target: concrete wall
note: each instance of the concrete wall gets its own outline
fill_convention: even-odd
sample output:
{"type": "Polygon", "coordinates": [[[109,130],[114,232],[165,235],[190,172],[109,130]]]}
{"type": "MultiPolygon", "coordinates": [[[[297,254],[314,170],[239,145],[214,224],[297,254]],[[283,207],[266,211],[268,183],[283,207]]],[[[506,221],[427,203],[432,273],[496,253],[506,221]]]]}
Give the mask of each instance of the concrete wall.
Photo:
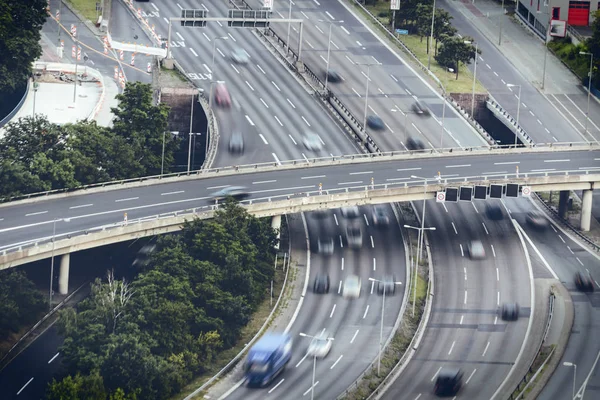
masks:
{"type": "MultiPolygon", "coordinates": [[[[473,97],[472,93],[451,93],[450,96],[462,107],[470,114],[471,112],[472,101],[473,97]]],[[[478,118],[480,114],[480,111],[486,109],[486,102],[488,98],[488,94],[475,93],[474,114],[474,118],[478,118]]]]}

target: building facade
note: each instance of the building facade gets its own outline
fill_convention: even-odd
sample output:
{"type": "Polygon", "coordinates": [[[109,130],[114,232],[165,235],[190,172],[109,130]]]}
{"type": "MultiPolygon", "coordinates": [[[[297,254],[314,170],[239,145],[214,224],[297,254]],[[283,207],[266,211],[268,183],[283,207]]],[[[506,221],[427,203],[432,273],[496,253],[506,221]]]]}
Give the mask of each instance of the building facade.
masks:
{"type": "Polygon", "coordinates": [[[564,21],[569,25],[573,27],[586,27],[590,25],[593,20],[593,16],[594,12],[600,9],[600,0],[583,1],[563,0],[517,0],[516,11],[524,22],[531,26],[538,35],[545,39],[548,26],[549,19],[564,21]]]}

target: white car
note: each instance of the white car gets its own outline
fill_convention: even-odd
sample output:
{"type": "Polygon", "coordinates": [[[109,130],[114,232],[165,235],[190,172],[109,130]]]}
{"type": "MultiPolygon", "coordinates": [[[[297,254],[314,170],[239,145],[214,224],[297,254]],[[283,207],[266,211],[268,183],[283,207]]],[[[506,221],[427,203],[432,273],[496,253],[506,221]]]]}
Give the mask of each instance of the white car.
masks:
{"type": "Polygon", "coordinates": [[[484,247],[481,241],[477,240],[476,240],[469,242],[468,248],[468,252],[471,259],[484,259],[486,256],[484,247]]]}
{"type": "Polygon", "coordinates": [[[247,53],[244,49],[238,48],[237,48],[232,51],[231,56],[232,59],[235,63],[240,64],[244,64],[248,63],[249,59],[249,57],[247,53]]]}
{"type": "Polygon", "coordinates": [[[386,213],[386,210],[384,206],[380,205],[374,205],[373,208],[372,214],[373,224],[376,226],[385,226],[389,225],[389,217],[386,213]]]}
{"type": "Polygon", "coordinates": [[[334,242],[333,238],[318,238],[317,245],[318,253],[321,254],[325,255],[329,255],[333,254],[334,250],[334,242]]]}
{"type": "Polygon", "coordinates": [[[322,149],[323,145],[321,141],[321,139],[318,134],[308,131],[310,132],[305,132],[302,138],[302,141],[306,149],[313,152],[318,152],[322,149]]]}
{"type": "Polygon", "coordinates": [[[331,349],[332,345],[332,340],[329,339],[326,331],[320,332],[320,334],[313,338],[308,348],[308,356],[312,357],[323,358],[327,356],[331,349]]]}
{"type": "Polygon", "coordinates": [[[361,281],[359,277],[355,275],[350,275],[345,279],[343,290],[343,294],[342,292],[344,298],[359,298],[361,289],[361,281]]]}
{"type": "Polygon", "coordinates": [[[342,207],[341,210],[342,215],[346,218],[356,218],[360,215],[358,206],[352,206],[348,207],[342,207]]]}
{"type": "Polygon", "coordinates": [[[359,225],[348,225],[346,229],[347,239],[349,247],[352,248],[357,249],[362,247],[363,241],[362,231],[359,225]]]}

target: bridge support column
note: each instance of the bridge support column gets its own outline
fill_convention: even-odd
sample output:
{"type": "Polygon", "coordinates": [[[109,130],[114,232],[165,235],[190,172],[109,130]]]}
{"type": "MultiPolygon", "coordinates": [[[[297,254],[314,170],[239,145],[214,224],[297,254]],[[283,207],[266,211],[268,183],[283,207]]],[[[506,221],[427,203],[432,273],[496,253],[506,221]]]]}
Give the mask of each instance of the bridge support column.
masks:
{"type": "Polygon", "coordinates": [[[565,219],[567,215],[568,205],[568,203],[570,191],[566,190],[563,190],[559,192],[559,198],[558,213],[559,217],[565,219]]]}
{"type": "Polygon", "coordinates": [[[593,190],[583,190],[582,205],[581,214],[580,229],[585,232],[590,231],[592,204],[593,190]]]}
{"type": "Polygon", "coordinates": [[[63,295],[69,294],[68,293],[69,270],[70,266],[70,253],[66,253],[61,258],[60,264],[59,285],[59,293],[63,295]]]}
{"type": "MultiPolygon", "coordinates": [[[[281,215],[277,215],[272,217],[272,228],[276,230],[277,234],[277,239],[280,239],[281,223],[281,215]]],[[[279,249],[279,244],[277,244],[275,249],[279,249]]]]}

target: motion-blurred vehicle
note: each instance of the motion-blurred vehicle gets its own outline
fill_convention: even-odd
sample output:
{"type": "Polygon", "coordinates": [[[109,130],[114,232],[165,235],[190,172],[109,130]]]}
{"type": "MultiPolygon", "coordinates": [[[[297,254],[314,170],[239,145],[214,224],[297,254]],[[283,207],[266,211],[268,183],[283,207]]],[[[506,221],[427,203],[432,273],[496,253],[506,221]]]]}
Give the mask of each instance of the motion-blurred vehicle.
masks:
{"type": "Polygon", "coordinates": [[[387,296],[391,296],[395,294],[396,286],[396,281],[395,276],[391,275],[385,275],[378,283],[378,285],[377,290],[378,294],[383,295],[385,290],[385,295],[387,296]]]}
{"type": "Polygon", "coordinates": [[[237,131],[233,131],[229,141],[229,145],[228,148],[230,153],[235,154],[243,154],[244,150],[244,141],[241,132],[237,131]]]}
{"type": "Polygon", "coordinates": [[[468,248],[469,257],[472,259],[484,259],[486,256],[484,247],[481,241],[477,240],[474,240],[469,243],[468,248]]]}
{"type": "Polygon", "coordinates": [[[247,192],[245,187],[239,186],[229,186],[211,194],[212,200],[216,201],[220,201],[225,199],[231,197],[238,201],[244,200],[249,197],[249,193],[247,192]]]}
{"type": "Polygon", "coordinates": [[[422,150],[426,148],[424,142],[417,138],[411,137],[409,137],[406,142],[406,146],[408,150],[422,150]]]}
{"type": "Polygon", "coordinates": [[[383,130],[384,128],[384,123],[382,119],[379,116],[375,115],[369,115],[367,118],[367,126],[373,129],[374,130],[383,130]]]}
{"type": "Polygon", "coordinates": [[[287,334],[271,333],[267,333],[256,342],[249,351],[245,364],[245,376],[248,386],[257,386],[262,387],[267,385],[282,372],[291,358],[291,351],[293,342],[291,336],[287,334]]]}
{"type": "Polygon", "coordinates": [[[486,213],[487,217],[491,220],[502,220],[504,216],[501,206],[496,204],[487,204],[486,207],[486,213]]]}
{"type": "Polygon", "coordinates": [[[511,321],[517,320],[519,317],[519,312],[520,308],[518,303],[503,303],[501,309],[501,316],[502,320],[511,321]]]}
{"type": "Polygon", "coordinates": [[[542,230],[546,229],[549,225],[550,223],[549,222],[543,213],[539,211],[532,211],[527,214],[526,221],[529,225],[536,229],[542,230]]]}
{"type": "Polygon", "coordinates": [[[358,218],[360,215],[358,206],[351,206],[347,207],[342,207],[341,210],[342,216],[346,218],[358,218]]]}
{"type": "Polygon", "coordinates": [[[462,385],[463,371],[457,368],[445,367],[440,370],[438,374],[434,388],[434,393],[439,396],[452,396],[456,395],[459,391],[462,385]]]}
{"type": "Polygon", "coordinates": [[[330,340],[326,331],[323,331],[313,338],[308,348],[307,354],[311,357],[322,358],[326,357],[330,351],[332,346],[332,340],[330,340]]]}
{"type": "Polygon", "coordinates": [[[430,111],[428,107],[422,102],[418,100],[416,100],[412,105],[412,110],[415,114],[423,116],[428,116],[430,115],[430,111]]]}
{"type": "Polygon", "coordinates": [[[156,244],[146,244],[139,250],[134,261],[133,260],[132,266],[142,266],[144,267],[148,265],[150,261],[151,254],[155,251],[156,247],[156,244]]]}
{"type": "Polygon", "coordinates": [[[314,293],[318,293],[320,294],[329,292],[330,284],[330,280],[328,275],[323,273],[319,273],[315,278],[313,285],[313,289],[314,293]]]}
{"type": "Polygon", "coordinates": [[[231,54],[231,58],[235,63],[240,64],[247,64],[249,60],[249,57],[247,53],[244,49],[240,48],[237,48],[233,50],[231,54]]]}
{"type": "Polygon", "coordinates": [[[224,83],[218,83],[215,87],[214,97],[217,105],[224,108],[227,108],[231,106],[231,98],[226,86],[224,83]]]}
{"type": "Polygon", "coordinates": [[[376,226],[388,226],[390,221],[389,217],[386,213],[386,208],[382,205],[375,205],[374,207],[373,205],[372,216],[373,224],[376,226]]]}
{"type": "Polygon", "coordinates": [[[350,275],[345,280],[342,294],[344,298],[359,298],[360,296],[361,284],[361,280],[358,276],[354,275],[350,275]]]}
{"type": "Polygon", "coordinates": [[[347,226],[346,231],[347,241],[350,248],[358,249],[362,247],[363,241],[362,231],[360,225],[351,224],[347,226]]]}
{"type": "Polygon", "coordinates": [[[328,255],[332,255],[334,251],[334,239],[330,237],[331,238],[323,238],[319,237],[317,241],[317,251],[319,254],[328,255]]]}
{"type": "Polygon", "coordinates": [[[309,131],[308,131],[303,134],[302,138],[302,142],[307,150],[315,152],[319,152],[323,147],[323,145],[319,136],[319,135],[313,132],[309,131]]]}
{"type": "Polygon", "coordinates": [[[331,69],[328,69],[327,72],[326,71],[328,81],[332,83],[337,83],[341,81],[342,79],[341,75],[335,70],[331,69]]]}
{"type": "Polygon", "coordinates": [[[584,292],[592,292],[595,290],[593,278],[589,275],[586,275],[580,272],[577,272],[574,279],[576,287],[581,291],[584,292]]]}

